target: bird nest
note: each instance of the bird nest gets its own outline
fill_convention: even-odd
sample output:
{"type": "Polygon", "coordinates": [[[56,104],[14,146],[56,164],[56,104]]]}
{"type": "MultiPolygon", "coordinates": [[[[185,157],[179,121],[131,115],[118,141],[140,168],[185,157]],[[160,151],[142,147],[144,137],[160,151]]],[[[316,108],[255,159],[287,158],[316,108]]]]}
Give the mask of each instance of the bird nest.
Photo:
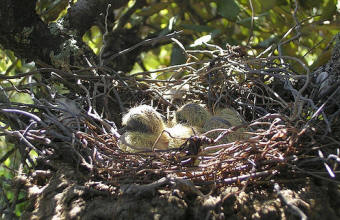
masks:
{"type": "Polygon", "coordinates": [[[215,45],[207,45],[203,50],[184,50],[180,43],[176,42],[188,59],[185,64],[170,66],[165,68],[131,74],[118,73],[104,67],[96,68],[62,70],[46,68],[15,76],[15,78],[31,76],[36,81],[15,89],[29,93],[34,99],[34,104],[7,103],[1,111],[10,120],[17,120],[17,130],[3,128],[4,132],[20,141],[20,151],[25,159],[23,163],[30,169],[34,165],[36,170],[57,169],[56,161],[69,164],[88,175],[89,184],[95,187],[106,188],[113,191],[126,184],[162,184],[184,180],[189,180],[196,185],[209,185],[224,186],[230,184],[255,183],[300,175],[310,175],[315,177],[332,179],[336,177],[339,160],[339,99],[335,98],[336,90],[325,98],[319,96],[320,87],[317,83],[317,77],[297,58],[284,56],[278,57],[254,58],[248,57],[244,48],[229,46],[223,49],[215,45]],[[190,137],[180,147],[164,150],[152,150],[145,152],[125,152],[119,148],[118,141],[121,131],[121,118],[126,109],[142,103],[152,105],[169,120],[178,107],[187,102],[203,103],[213,112],[218,108],[227,106],[235,108],[244,119],[244,124],[212,131],[190,137]],[[237,133],[245,134],[245,138],[232,142],[227,142],[223,137],[237,133]],[[35,163],[29,153],[33,149],[38,155],[35,163]],[[205,137],[210,132],[216,132],[217,138],[213,139],[205,137]],[[36,77],[44,74],[50,77],[36,77]],[[63,93],[63,98],[56,97],[63,93]]]}

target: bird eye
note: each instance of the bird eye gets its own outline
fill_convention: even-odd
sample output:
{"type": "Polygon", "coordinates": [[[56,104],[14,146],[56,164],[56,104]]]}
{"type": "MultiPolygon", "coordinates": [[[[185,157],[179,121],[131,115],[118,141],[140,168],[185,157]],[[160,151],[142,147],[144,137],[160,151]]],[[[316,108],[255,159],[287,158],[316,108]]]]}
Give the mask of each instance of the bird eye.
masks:
{"type": "Polygon", "coordinates": [[[146,122],[134,119],[131,119],[128,124],[127,127],[128,130],[133,131],[141,131],[146,133],[148,132],[152,132],[152,127],[151,129],[150,125],[144,123],[146,122]]]}
{"type": "Polygon", "coordinates": [[[179,118],[176,120],[180,123],[184,124],[188,122],[186,119],[182,118],[179,118]]]}

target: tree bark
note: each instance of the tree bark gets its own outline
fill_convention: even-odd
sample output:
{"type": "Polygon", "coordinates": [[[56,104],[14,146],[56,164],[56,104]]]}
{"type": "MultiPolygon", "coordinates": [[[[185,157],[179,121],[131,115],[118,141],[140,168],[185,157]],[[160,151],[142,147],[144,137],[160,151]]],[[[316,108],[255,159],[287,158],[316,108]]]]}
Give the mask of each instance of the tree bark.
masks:
{"type": "Polygon", "coordinates": [[[35,1],[27,0],[18,1],[12,0],[4,0],[0,2],[0,44],[6,49],[12,50],[17,57],[25,59],[29,61],[35,61],[40,60],[46,63],[50,63],[49,53],[52,51],[59,52],[59,47],[63,40],[61,36],[53,35],[50,31],[48,27],[39,17],[35,12],[35,1]]]}

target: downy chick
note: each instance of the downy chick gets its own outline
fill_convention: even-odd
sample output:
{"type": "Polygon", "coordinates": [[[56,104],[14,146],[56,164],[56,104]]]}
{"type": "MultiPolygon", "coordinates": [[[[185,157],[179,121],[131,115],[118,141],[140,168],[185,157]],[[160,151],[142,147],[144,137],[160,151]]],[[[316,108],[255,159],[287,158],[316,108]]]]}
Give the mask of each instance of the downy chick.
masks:
{"type": "MultiPolygon", "coordinates": [[[[236,110],[232,108],[224,108],[222,109],[218,109],[214,117],[213,115],[209,120],[207,120],[203,128],[204,132],[206,132],[215,129],[222,128],[224,129],[229,128],[234,126],[238,126],[243,124],[243,122],[242,118],[236,110]]],[[[243,128],[239,128],[236,132],[229,133],[229,134],[225,136],[222,140],[222,142],[233,142],[239,140],[246,139],[249,135],[241,133],[247,131],[243,128]]],[[[210,137],[215,138],[221,133],[219,132],[214,134],[210,135],[210,137]]]]}
{"type": "Polygon", "coordinates": [[[189,103],[184,105],[176,111],[175,116],[175,123],[184,125],[189,126],[200,129],[204,127],[205,122],[211,117],[210,113],[202,106],[198,104],[194,103],[189,103]]]}
{"type": "MultiPolygon", "coordinates": [[[[217,114],[213,116],[209,113],[207,109],[200,105],[195,103],[188,103],[181,107],[176,113],[175,119],[176,123],[184,124],[185,125],[195,127],[197,131],[204,132],[219,128],[229,128],[235,126],[241,125],[243,121],[237,111],[231,108],[227,108],[221,109],[217,112],[217,114]]],[[[223,138],[224,142],[231,142],[245,138],[245,135],[241,134],[232,133],[225,138],[223,138]]],[[[216,133],[214,134],[209,134],[208,137],[215,138],[219,135],[216,133]]]]}
{"type": "Polygon", "coordinates": [[[130,152],[137,152],[141,151],[152,150],[153,145],[155,149],[167,149],[169,145],[169,137],[167,133],[163,132],[166,128],[161,115],[155,109],[150,106],[146,105],[141,105],[130,109],[128,113],[124,115],[122,121],[122,125],[125,126],[126,131],[120,138],[119,145],[122,150],[130,152]]]}

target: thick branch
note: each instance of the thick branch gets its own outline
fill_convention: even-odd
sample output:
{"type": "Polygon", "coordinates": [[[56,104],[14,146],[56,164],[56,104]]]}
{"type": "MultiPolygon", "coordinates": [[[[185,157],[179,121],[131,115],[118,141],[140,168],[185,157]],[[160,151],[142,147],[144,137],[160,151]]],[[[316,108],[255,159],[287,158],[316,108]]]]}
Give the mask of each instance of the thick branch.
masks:
{"type": "Polygon", "coordinates": [[[43,63],[57,67],[69,65],[79,65],[80,61],[84,62],[84,53],[88,59],[96,56],[94,54],[81,40],[81,35],[77,39],[73,39],[73,36],[67,34],[62,30],[66,27],[60,27],[61,24],[53,23],[48,25],[42,21],[35,11],[36,3],[35,1],[27,0],[20,1],[10,0],[0,1],[0,20],[2,21],[0,24],[0,44],[4,49],[8,49],[13,51],[17,57],[22,58],[39,63],[43,62],[43,63]]]}
{"type": "MultiPolygon", "coordinates": [[[[106,9],[110,3],[112,10],[117,9],[127,4],[129,0],[78,0],[68,11],[66,18],[67,21],[69,19],[70,27],[78,32],[79,36],[82,36],[96,21],[100,20],[99,17],[104,18],[105,16],[106,9]]],[[[113,13],[109,13],[109,19],[107,20],[113,21],[114,18],[110,18],[113,13]]]]}
{"type": "Polygon", "coordinates": [[[27,0],[18,1],[12,0],[2,0],[0,3],[0,20],[2,21],[0,24],[0,44],[6,49],[12,50],[18,57],[30,60],[41,60],[49,64],[49,51],[57,51],[58,47],[62,40],[61,36],[56,36],[51,34],[47,26],[38,16],[35,11],[35,1],[27,0]]]}

